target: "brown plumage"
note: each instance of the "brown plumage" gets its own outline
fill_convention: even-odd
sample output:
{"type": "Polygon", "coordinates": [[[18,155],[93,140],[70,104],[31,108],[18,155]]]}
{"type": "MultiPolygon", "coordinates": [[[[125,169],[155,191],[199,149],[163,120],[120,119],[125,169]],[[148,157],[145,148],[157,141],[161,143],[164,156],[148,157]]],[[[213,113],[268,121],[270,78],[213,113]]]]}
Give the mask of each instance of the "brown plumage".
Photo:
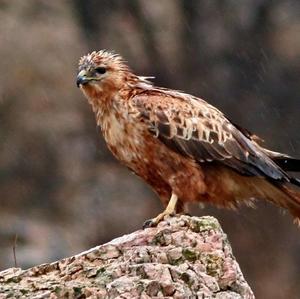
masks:
{"type": "Polygon", "coordinates": [[[159,196],[166,210],[147,224],[156,224],[165,215],[184,211],[185,204],[189,202],[211,203],[220,206],[233,208],[242,202],[250,204],[252,199],[261,198],[269,200],[290,211],[297,220],[300,216],[300,182],[285,171],[300,171],[300,161],[285,155],[267,150],[258,144],[259,138],[229,121],[222,112],[201,99],[182,92],[154,86],[147,78],[134,75],[120,56],[104,51],[98,51],[80,58],[77,84],[83,92],[91,105],[108,147],[117,159],[149,183],[159,196]]]}

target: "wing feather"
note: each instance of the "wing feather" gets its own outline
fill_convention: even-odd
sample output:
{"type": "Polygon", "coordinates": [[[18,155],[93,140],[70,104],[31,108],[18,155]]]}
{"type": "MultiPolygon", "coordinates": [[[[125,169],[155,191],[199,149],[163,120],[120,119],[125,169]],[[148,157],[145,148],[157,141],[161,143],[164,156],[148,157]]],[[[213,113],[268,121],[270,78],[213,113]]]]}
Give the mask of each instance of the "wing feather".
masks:
{"type": "Polygon", "coordinates": [[[215,162],[222,163],[245,175],[265,175],[273,179],[288,179],[286,173],[279,167],[250,139],[234,125],[218,110],[203,100],[180,92],[169,91],[164,89],[157,89],[153,90],[147,90],[135,96],[131,99],[132,104],[138,112],[138,116],[143,122],[147,124],[149,131],[171,149],[181,154],[192,158],[200,163],[211,162],[215,162]]]}

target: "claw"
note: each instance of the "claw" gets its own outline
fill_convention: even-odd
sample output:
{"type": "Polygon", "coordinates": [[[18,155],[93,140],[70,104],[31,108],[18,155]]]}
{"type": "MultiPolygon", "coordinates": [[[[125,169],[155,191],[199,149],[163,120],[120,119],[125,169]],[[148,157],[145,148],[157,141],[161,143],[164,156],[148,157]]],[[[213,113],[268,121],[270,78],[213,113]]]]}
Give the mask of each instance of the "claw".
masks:
{"type": "Polygon", "coordinates": [[[175,214],[174,212],[170,213],[165,213],[165,211],[163,212],[156,217],[151,219],[146,220],[143,224],[143,229],[151,227],[156,227],[160,221],[161,222],[166,217],[171,217],[175,216],[175,214]]]}
{"type": "Polygon", "coordinates": [[[154,221],[152,220],[154,219],[150,219],[146,220],[143,224],[143,229],[149,228],[150,227],[154,227],[155,225],[154,221]]]}
{"type": "Polygon", "coordinates": [[[178,199],[176,195],[174,194],[172,194],[171,198],[165,210],[157,216],[155,218],[146,220],[143,225],[143,229],[157,226],[158,223],[163,220],[165,216],[174,216],[176,213],[176,204],[178,199]]]}

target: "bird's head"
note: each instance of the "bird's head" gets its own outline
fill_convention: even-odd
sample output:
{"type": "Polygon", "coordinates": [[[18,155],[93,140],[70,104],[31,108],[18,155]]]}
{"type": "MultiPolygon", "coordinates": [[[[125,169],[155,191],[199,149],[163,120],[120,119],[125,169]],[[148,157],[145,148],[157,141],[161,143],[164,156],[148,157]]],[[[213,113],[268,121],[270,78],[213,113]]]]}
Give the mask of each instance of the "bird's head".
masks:
{"type": "Polygon", "coordinates": [[[95,52],[95,51],[87,55],[82,57],[79,62],[79,66],[76,84],[84,93],[88,98],[92,98],[101,97],[103,94],[108,95],[113,94],[122,88],[123,88],[126,83],[132,74],[124,61],[121,56],[102,50],[101,51],[95,52]]]}

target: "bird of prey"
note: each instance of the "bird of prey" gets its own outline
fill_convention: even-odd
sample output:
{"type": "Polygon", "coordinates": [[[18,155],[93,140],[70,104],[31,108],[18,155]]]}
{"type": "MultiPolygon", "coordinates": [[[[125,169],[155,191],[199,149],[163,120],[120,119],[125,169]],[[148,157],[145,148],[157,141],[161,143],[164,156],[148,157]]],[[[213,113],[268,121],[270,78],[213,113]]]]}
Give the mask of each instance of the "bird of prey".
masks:
{"type": "Polygon", "coordinates": [[[300,171],[300,161],[287,155],[271,151],[259,145],[257,137],[246,130],[233,123],[219,110],[202,99],[183,92],[155,86],[150,82],[149,78],[135,75],[121,56],[102,50],[82,57],[79,62],[77,84],[91,105],[108,147],[117,159],[149,184],[159,196],[165,208],[158,216],[146,222],[146,226],[156,225],[164,216],[184,212],[186,204],[190,202],[208,203],[224,207],[235,208],[241,203],[250,204],[253,199],[262,198],[270,201],[290,211],[297,223],[300,218],[300,181],[290,175],[288,171],[300,171]]]}

